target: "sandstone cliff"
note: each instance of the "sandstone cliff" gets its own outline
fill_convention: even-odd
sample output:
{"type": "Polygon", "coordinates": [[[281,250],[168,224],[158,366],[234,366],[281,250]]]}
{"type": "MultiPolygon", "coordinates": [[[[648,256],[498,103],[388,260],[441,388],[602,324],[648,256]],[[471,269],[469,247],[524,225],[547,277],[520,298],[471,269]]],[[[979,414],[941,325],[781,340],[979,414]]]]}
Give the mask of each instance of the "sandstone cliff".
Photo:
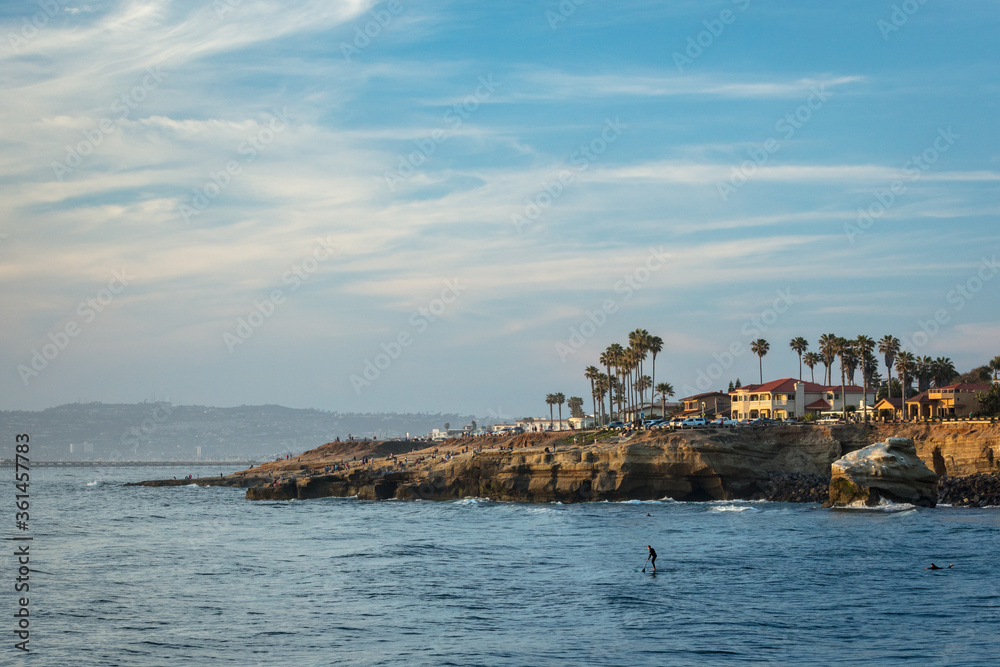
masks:
{"type": "MultiPolygon", "coordinates": [[[[914,440],[919,457],[940,475],[959,476],[1000,469],[1000,426],[987,424],[958,426],[938,424],[890,426],[783,426],[759,429],[710,429],[678,432],[654,431],[625,438],[604,434],[594,441],[594,433],[530,434],[509,437],[451,440],[420,451],[405,451],[423,442],[384,447],[364,466],[341,447],[325,445],[291,459],[273,462],[217,480],[201,479],[198,483],[248,488],[248,499],[315,498],[329,496],[357,496],[364,499],[445,499],[475,496],[499,500],[579,502],[583,501],[672,498],[679,500],[747,499],[824,500],[832,463],[846,453],[898,434],[914,440]],[[349,469],[324,473],[324,468],[336,464],[349,469]],[[396,460],[386,458],[389,451],[396,453],[396,460]]],[[[155,485],[172,482],[146,482],[155,485]]]]}

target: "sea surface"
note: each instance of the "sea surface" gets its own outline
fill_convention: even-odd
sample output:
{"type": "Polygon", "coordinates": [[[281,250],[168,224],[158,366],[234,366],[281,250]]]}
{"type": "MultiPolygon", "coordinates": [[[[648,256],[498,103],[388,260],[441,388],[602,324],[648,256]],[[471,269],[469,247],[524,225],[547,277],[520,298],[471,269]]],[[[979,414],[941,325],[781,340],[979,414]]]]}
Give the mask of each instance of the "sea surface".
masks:
{"type": "MultiPolygon", "coordinates": [[[[440,502],[365,501],[341,499],[282,502],[246,502],[243,490],[194,486],[167,488],[122,487],[122,482],[232,470],[151,468],[33,469],[31,487],[30,655],[13,649],[16,563],[9,548],[0,562],[3,582],[0,663],[30,665],[799,665],[995,665],[1000,663],[1000,509],[890,507],[876,511],[819,509],[812,505],[757,502],[653,502],[533,505],[474,499],[440,502]],[[657,573],[642,572],[649,544],[658,551],[657,573]],[[924,570],[932,562],[954,569],[924,570]]],[[[13,470],[1,470],[8,497],[4,536],[25,535],[13,529],[13,470]]]]}

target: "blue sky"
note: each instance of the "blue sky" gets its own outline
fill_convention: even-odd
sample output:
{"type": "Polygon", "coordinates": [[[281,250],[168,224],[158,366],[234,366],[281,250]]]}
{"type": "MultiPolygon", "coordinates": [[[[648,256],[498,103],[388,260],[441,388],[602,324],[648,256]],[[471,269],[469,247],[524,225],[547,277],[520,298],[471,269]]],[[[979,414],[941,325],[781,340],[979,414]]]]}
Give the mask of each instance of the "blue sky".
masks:
{"type": "Polygon", "coordinates": [[[755,380],[758,358],[743,350],[758,336],[771,341],[764,379],[798,374],[790,338],[895,334],[919,355],[950,356],[962,372],[1000,353],[997,268],[1000,161],[998,150],[998,7],[996,2],[844,2],[814,6],[751,0],[708,2],[385,3],[251,0],[120,2],[5,2],[0,10],[0,235],[2,407],[35,409],[72,401],[131,402],[153,397],[216,405],[266,403],[349,411],[463,411],[484,417],[541,415],[546,393],[589,396],[583,368],[638,326],[665,339],[656,374],[682,391],[755,380]]]}

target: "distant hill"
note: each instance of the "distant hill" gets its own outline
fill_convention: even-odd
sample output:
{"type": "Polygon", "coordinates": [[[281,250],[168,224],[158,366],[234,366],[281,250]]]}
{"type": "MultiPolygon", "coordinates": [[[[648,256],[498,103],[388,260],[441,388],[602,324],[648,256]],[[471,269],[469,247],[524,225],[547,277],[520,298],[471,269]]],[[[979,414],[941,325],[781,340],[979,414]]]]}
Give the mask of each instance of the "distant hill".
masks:
{"type": "Polygon", "coordinates": [[[36,460],[188,460],[197,459],[199,446],[202,460],[270,459],[287,454],[297,454],[351,434],[356,438],[422,436],[448,422],[453,426],[469,424],[476,417],[456,414],[396,413],[342,413],[268,405],[225,408],[201,406],[180,406],[161,403],[122,404],[84,403],[68,404],[40,411],[0,411],[0,457],[13,458],[14,434],[27,432],[31,437],[31,455],[36,460]]]}

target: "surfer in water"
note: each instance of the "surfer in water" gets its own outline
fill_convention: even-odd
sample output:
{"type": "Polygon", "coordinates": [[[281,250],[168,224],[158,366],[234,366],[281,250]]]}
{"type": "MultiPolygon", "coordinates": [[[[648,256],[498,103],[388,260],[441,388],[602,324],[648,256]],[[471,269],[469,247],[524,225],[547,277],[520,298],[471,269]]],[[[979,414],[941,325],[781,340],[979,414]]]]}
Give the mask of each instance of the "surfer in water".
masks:
{"type": "Polygon", "coordinates": [[[656,554],[655,550],[653,549],[651,545],[648,545],[649,554],[646,561],[651,561],[652,567],[652,571],[655,572],[656,570],[655,566],[656,554]]]}
{"type": "Polygon", "coordinates": [[[948,568],[943,568],[931,562],[931,566],[924,569],[931,570],[949,569],[954,567],[954,564],[950,564],[949,563],[948,568]]]}

